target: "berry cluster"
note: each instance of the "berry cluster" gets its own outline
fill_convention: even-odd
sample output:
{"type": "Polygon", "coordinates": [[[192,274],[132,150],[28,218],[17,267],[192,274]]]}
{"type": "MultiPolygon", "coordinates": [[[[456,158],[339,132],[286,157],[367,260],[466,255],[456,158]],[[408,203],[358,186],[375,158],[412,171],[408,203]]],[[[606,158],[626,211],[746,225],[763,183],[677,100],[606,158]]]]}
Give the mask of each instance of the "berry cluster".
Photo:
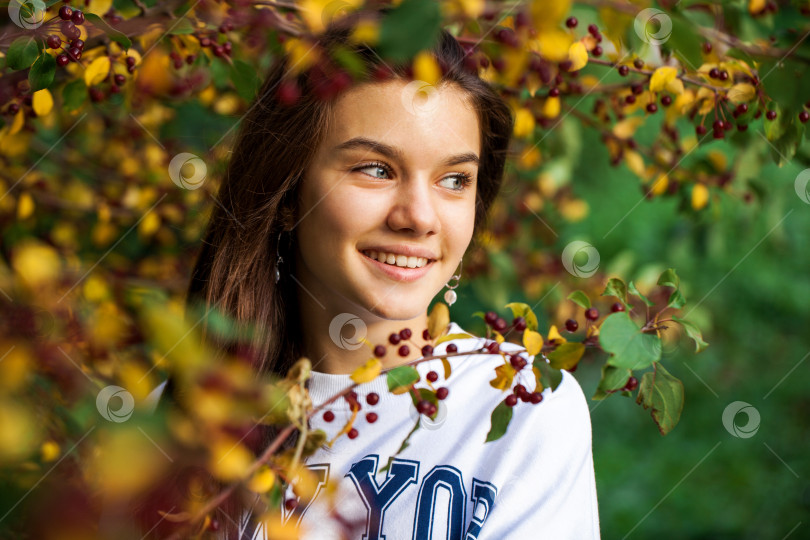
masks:
{"type": "Polygon", "coordinates": [[[81,31],[77,26],[84,24],[85,20],[84,13],[64,4],[58,11],[58,16],[61,21],[59,28],[61,32],[69,42],[65,47],[61,37],[56,34],[49,35],[46,39],[47,46],[52,49],[62,49],[64,52],[56,56],[57,65],[63,67],[72,61],[77,62],[81,57],[85,45],[84,41],[80,39],[81,31]]]}

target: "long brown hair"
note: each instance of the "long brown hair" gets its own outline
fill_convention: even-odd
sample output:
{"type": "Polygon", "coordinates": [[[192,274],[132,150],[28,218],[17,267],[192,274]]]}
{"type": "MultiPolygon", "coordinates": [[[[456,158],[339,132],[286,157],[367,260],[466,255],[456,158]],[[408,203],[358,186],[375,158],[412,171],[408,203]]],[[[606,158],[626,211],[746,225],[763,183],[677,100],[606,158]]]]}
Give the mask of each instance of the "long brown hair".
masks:
{"type": "MultiPolygon", "coordinates": [[[[293,248],[288,242],[279,242],[279,236],[291,240],[299,189],[304,173],[330,125],[335,95],[324,98],[323,78],[313,75],[312,69],[290,77],[291,58],[283,54],[273,63],[256,99],[242,121],[217,198],[191,278],[187,299],[188,308],[217,309],[238,322],[252,326],[251,348],[255,353],[256,371],[283,376],[298,358],[304,355],[295,287],[290,287],[288,274],[295,274],[293,248]],[[279,87],[293,85],[300,90],[300,97],[290,106],[278,98],[279,87]],[[277,250],[283,258],[281,282],[275,284],[277,250]]],[[[465,65],[466,51],[448,31],[442,30],[431,51],[443,71],[438,85],[454,84],[464,92],[478,116],[481,134],[481,154],[477,181],[474,238],[486,227],[488,211],[501,186],[513,125],[510,108],[491,86],[465,65]]],[[[337,47],[347,47],[361,59],[367,74],[375,74],[388,69],[391,76],[407,80],[412,78],[408,63],[386,63],[371,45],[350,41],[352,17],[345,17],[343,23],[332,26],[319,36],[318,43],[327,74],[331,68],[327,60],[337,47]]],[[[241,502],[232,497],[221,508],[236,520],[241,516],[241,502]]],[[[219,351],[228,351],[229,343],[219,343],[219,351]]],[[[359,83],[375,83],[370,77],[359,83]]],[[[230,530],[231,523],[222,523],[230,530]]]]}

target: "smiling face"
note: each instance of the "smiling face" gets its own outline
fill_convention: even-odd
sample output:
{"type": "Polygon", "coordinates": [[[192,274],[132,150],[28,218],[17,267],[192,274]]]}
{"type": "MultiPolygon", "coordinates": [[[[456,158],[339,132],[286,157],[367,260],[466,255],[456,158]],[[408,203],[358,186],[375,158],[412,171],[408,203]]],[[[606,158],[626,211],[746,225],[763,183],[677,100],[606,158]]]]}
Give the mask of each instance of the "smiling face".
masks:
{"type": "Polygon", "coordinates": [[[304,291],[298,295],[304,304],[316,301],[330,318],[342,312],[354,313],[370,324],[376,319],[407,321],[424,315],[430,302],[454,273],[471,240],[475,218],[476,186],[481,140],[477,114],[465,98],[465,93],[453,84],[413,96],[414,83],[396,80],[358,86],[341,95],[334,105],[331,126],[305,173],[300,187],[296,234],[296,277],[304,291]]]}

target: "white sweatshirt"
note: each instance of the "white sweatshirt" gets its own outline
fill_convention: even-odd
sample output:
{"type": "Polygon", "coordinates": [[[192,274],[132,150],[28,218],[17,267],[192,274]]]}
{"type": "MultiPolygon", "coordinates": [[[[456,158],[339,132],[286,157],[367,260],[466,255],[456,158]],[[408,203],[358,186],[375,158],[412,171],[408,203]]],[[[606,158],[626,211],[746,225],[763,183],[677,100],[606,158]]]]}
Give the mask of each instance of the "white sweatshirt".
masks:
{"type": "MultiPolygon", "coordinates": [[[[357,524],[350,534],[342,535],[340,522],[330,517],[322,489],[308,506],[304,502],[293,512],[284,511],[285,517],[301,524],[303,539],[412,540],[595,539],[600,538],[589,410],[584,394],[574,376],[564,370],[561,383],[553,393],[547,387],[539,404],[518,401],[506,433],[498,440],[485,443],[492,411],[508,394],[489,385],[503,359],[499,354],[450,357],[452,372],[446,383],[441,360],[429,360],[416,366],[423,378],[417,387],[426,387],[425,376],[431,369],[440,375],[433,387],[447,386],[449,394],[441,404],[436,422],[422,416],[421,427],[411,436],[410,445],[395,458],[387,472],[379,473],[413,427],[418,417],[409,394],[390,395],[385,374],[354,389],[362,406],[354,425],[360,435],[353,440],[344,435],[330,449],[324,446],[305,462],[325,483],[337,483],[336,511],[348,522],[357,524]],[[374,407],[366,404],[365,396],[375,391],[381,399],[374,407]],[[378,414],[378,421],[368,424],[365,414],[372,411],[378,414]]],[[[351,384],[350,376],[313,372],[309,391],[316,406],[351,384]]],[[[327,424],[321,411],[311,421],[313,429],[324,429],[330,440],[350,415],[349,404],[343,398],[329,405],[336,418],[327,424]]],[[[443,343],[435,351],[442,354],[449,343],[455,343],[460,352],[481,348],[485,338],[466,338],[443,343]]],[[[239,537],[254,540],[267,539],[263,525],[243,529],[239,537]]],[[[519,374],[520,382],[531,392],[535,384],[530,362],[519,374]]],[[[500,349],[513,353],[520,347],[505,342],[500,349]]],[[[449,333],[466,333],[455,323],[451,323],[449,333]]]]}

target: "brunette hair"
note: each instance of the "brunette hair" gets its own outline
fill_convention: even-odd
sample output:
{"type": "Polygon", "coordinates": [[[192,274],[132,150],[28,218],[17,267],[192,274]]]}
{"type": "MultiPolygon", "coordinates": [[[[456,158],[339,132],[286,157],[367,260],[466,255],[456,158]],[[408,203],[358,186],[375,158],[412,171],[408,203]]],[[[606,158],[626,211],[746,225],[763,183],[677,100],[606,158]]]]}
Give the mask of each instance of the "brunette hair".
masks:
{"type": "MultiPolygon", "coordinates": [[[[372,45],[351,41],[352,17],[348,15],[317,38],[321,61],[315,68],[290,76],[291,58],[283,54],[274,61],[256,99],[242,121],[231,155],[190,281],[186,308],[216,309],[238,322],[254,328],[250,341],[256,372],[282,376],[304,354],[295,287],[286,286],[284,274],[295,273],[292,246],[278,240],[293,229],[300,182],[331,123],[335,95],[324,97],[324,75],[334,68],[328,60],[337,48],[347,48],[358,56],[369,76],[389,69],[389,75],[404,80],[412,78],[408,63],[386,63],[372,45]],[[279,98],[279,87],[300,89],[300,96],[291,106],[279,98]],[[280,283],[275,282],[277,250],[283,258],[280,283]]],[[[488,211],[500,189],[514,121],[509,106],[465,61],[467,52],[450,33],[442,29],[431,51],[443,71],[438,85],[453,84],[463,91],[478,116],[481,135],[481,149],[476,195],[474,238],[486,227],[488,211]]],[[[242,502],[231,496],[221,509],[238,521],[242,502]]],[[[232,343],[216,343],[219,353],[232,352],[232,343]]],[[[204,320],[203,335],[213,340],[204,320]]],[[[369,77],[359,83],[374,83],[376,79],[369,77]]],[[[230,530],[232,523],[222,523],[230,530]]]]}

